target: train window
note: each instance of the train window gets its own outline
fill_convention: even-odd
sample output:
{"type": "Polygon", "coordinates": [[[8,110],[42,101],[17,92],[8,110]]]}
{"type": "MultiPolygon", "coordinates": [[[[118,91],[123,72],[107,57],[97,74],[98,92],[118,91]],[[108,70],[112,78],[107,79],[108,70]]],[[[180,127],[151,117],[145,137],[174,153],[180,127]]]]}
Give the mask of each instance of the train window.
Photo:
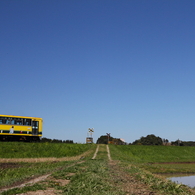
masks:
{"type": "Polygon", "coordinates": [[[19,117],[16,121],[16,124],[19,125],[23,125],[23,120],[20,118],[19,117]]]}
{"type": "Polygon", "coordinates": [[[23,125],[31,126],[32,122],[32,120],[30,119],[23,119],[23,125]]]}
{"type": "Polygon", "coordinates": [[[21,118],[12,118],[11,123],[13,125],[23,125],[23,119],[21,118]]]}
{"type": "Polygon", "coordinates": [[[7,117],[0,117],[0,124],[10,124],[10,119],[7,117]]]}

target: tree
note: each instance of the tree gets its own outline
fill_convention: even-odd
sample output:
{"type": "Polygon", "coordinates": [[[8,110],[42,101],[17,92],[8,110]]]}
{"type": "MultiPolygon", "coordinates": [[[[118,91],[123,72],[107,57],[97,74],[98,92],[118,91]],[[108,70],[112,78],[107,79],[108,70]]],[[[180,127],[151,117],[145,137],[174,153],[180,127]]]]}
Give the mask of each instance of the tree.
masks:
{"type": "MultiPolygon", "coordinates": [[[[103,135],[105,136],[101,136],[100,139],[99,137],[96,143],[97,144],[108,144],[108,136],[107,135],[103,135]]],[[[110,136],[109,139],[109,141],[112,141],[113,139],[114,138],[110,136]]]]}
{"type": "Polygon", "coordinates": [[[142,137],[138,140],[136,140],[131,144],[136,145],[162,145],[163,143],[162,139],[161,138],[156,136],[153,134],[149,135],[145,136],[147,137],[142,137]]]}

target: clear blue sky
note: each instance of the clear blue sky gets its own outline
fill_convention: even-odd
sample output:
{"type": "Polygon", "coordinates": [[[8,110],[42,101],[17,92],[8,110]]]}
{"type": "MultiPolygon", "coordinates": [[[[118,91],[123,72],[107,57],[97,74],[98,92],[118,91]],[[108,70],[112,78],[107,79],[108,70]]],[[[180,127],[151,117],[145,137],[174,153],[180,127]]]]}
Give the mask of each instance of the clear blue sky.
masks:
{"type": "Polygon", "coordinates": [[[173,141],[180,139],[184,141],[195,141],[195,22],[195,0],[189,0],[83,0],[0,0],[0,77],[1,85],[0,96],[1,114],[42,117],[44,121],[43,137],[66,140],[70,139],[75,142],[84,143],[89,128],[94,128],[94,142],[99,137],[110,132],[112,137],[122,138],[129,143],[141,137],[151,134],[173,141]]]}

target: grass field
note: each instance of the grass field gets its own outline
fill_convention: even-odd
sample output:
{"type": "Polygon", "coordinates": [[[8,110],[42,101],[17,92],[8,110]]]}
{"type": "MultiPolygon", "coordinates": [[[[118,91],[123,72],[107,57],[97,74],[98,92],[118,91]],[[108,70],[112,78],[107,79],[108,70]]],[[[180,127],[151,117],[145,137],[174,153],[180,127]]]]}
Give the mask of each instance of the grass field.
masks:
{"type": "MultiPolygon", "coordinates": [[[[133,162],[140,163],[145,163],[164,162],[195,162],[195,147],[183,146],[184,147],[178,146],[153,146],[133,145],[124,145],[112,146],[111,144],[111,148],[113,148],[113,150],[117,150],[121,152],[120,159],[123,160],[127,159],[133,162]]],[[[115,158],[119,158],[118,156],[116,157],[115,155],[115,158]]]]}
{"type": "Polygon", "coordinates": [[[92,161],[92,157],[95,152],[97,145],[93,144],[76,144],[54,143],[34,143],[0,142],[0,159],[5,158],[12,160],[16,158],[45,158],[54,157],[61,158],[71,156],[80,155],[89,150],[89,153],[80,159],[72,161],[57,161],[57,160],[49,162],[19,162],[15,163],[11,162],[5,163],[0,163],[0,188],[23,182],[32,178],[47,174],[51,175],[47,181],[40,182],[33,185],[24,187],[20,189],[11,189],[0,194],[5,195],[10,195],[51,188],[57,190],[62,194],[74,195],[80,194],[85,195],[90,194],[120,195],[127,194],[122,191],[120,186],[123,185],[124,178],[120,179],[126,172],[132,176],[137,182],[141,182],[141,185],[146,185],[152,190],[159,192],[156,194],[181,194],[179,195],[195,194],[184,186],[171,183],[164,179],[164,180],[151,173],[171,173],[178,172],[182,173],[191,172],[195,172],[195,164],[185,163],[188,162],[195,162],[195,147],[161,146],[139,146],[127,145],[121,146],[109,145],[111,157],[113,161],[118,163],[125,172],[121,173],[120,178],[110,166],[106,148],[106,145],[100,145],[96,158],[92,161]],[[61,185],[61,181],[65,181],[69,184],[61,185]]]}
{"type": "Polygon", "coordinates": [[[123,161],[127,161],[137,165],[138,166],[153,173],[195,173],[195,147],[182,146],[150,146],[130,145],[114,146],[110,146],[112,154],[111,155],[117,152],[119,154],[117,155],[112,155],[115,160],[119,159],[123,161]]]}
{"type": "Polygon", "coordinates": [[[0,158],[35,158],[54,157],[58,157],[56,158],[65,157],[69,157],[78,155],[90,149],[90,147],[93,147],[93,145],[87,144],[76,144],[56,143],[34,143],[14,142],[0,142],[0,158]]]}

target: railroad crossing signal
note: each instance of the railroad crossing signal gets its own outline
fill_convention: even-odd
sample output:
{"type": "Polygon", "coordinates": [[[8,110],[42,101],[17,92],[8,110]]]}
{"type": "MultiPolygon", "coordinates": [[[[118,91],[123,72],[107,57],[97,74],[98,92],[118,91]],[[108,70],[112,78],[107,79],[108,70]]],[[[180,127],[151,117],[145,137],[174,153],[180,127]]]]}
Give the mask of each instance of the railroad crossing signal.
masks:
{"type": "Polygon", "coordinates": [[[89,128],[89,130],[88,128],[91,138],[94,131],[94,128],[89,128]]]}
{"type": "Polygon", "coordinates": [[[88,132],[90,136],[89,135],[86,139],[86,143],[93,143],[93,140],[92,135],[94,131],[94,128],[90,128],[88,129],[89,131],[88,132]]]}

